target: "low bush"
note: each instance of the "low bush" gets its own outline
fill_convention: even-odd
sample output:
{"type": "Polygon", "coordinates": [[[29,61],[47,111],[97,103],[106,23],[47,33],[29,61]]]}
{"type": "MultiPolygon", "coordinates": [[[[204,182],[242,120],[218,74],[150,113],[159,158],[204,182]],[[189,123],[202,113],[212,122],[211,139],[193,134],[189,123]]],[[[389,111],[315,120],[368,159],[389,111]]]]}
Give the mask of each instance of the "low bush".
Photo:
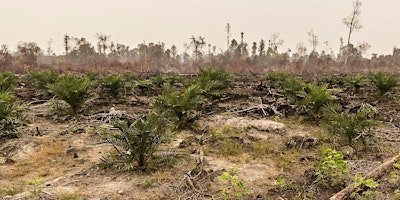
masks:
{"type": "Polygon", "coordinates": [[[394,89],[397,85],[398,80],[394,74],[388,74],[381,72],[377,72],[379,73],[370,73],[368,76],[368,77],[375,87],[376,87],[378,95],[381,96],[394,89]]]}
{"type": "Polygon", "coordinates": [[[343,111],[340,105],[335,104],[331,104],[323,107],[324,119],[324,123],[328,130],[333,134],[338,136],[343,139],[344,145],[350,146],[356,149],[358,144],[366,144],[366,141],[369,140],[376,142],[375,134],[370,130],[376,123],[370,118],[373,114],[371,108],[367,106],[361,106],[361,108],[354,113],[351,113],[343,111]]]}
{"type": "Polygon", "coordinates": [[[299,101],[298,100],[297,104],[302,107],[303,111],[309,115],[312,119],[317,120],[321,118],[322,116],[322,109],[324,106],[329,104],[333,102],[333,97],[331,92],[327,89],[328,85],[318,86],[311,84],[306,84],[303,91],[299,92],[298,95],[303,99],[299,101]]]}
{"type": "Polygon", "coordinates": [[[364,179],[361,174],[358,174],[354,176],[353,181],[355,185],[355,189],[350,195],[350,199],[362,200],[377,199],[378,192],[374,190],[380,185],[371,178],[367,179],[364,179]]]}
{"type": "Polygon", "coordinates": [[[0,92],[2,92],[13,91],[15,86],[16,86],[18,82],[18,78],[14,73],[7,71],[0,73],[0,92]]]}
{"type": "Polygon", "coordinates": [[[49,89],[51,93],[55,94],[55,95],[58,100],[62,100],[68,103],[70,107],[70,113],[73,117],[81,112],[82,107],[85,103],[91,96],[89,90],[92,86],[92,82],[85,76],[80,76],[73,74],[65,74],[58,78],[57,82],[49,85],[49,89]]]}
{"type": "Polygon", "coordinates": [[[59,76],[58,74],[52,71],[32,71],[27,74],[27,76],[30,81],[39,94],[40,95],[45,98],[49,98],[52,95],[48,89],[48,85],[56,83],[57,80],[59,76]]]}
{"type": "MultiPolygon", "coordinates": [[[[23,111],[26,107],[21,103],[9,92],[0,92],[0,129],[2,130],[11,131],[9,130],[14,130],[18,121],[22,119],[22,113],[23,111]]],[[[2,136],[9,136],[9,134],[5,135],[2,136]]]]}
{"type": "Polygon", "coordinates": [[[210,68],[206,68],[208,69],[200,69],[200,74],[198,78],[194,84],[198,85],[201,90],[203,91],[203,95],[209,98],[213,99],[217,99],[221,97],[221,91],[230,87],[234,79],[233,75],[223,70],[214,70],[210,68]]]}
{"type": "Polygon", "coordinates": [[[103,97],[104,96],[110,96],[114,98],[116,98],[122,93],[123,93],[126,86],[126,82],[125,81],[121,76],[117,75],[110,75],[104,78],[100,81],[100,85],[103,97]]]}
{"type": "Polygon", "coordinates": [[[342,153],[338,151],[330,149],[325,149],[322,153],[322,157],[319,161],[315,166],[316,170],[317,180],[318,183],[325,187],[331,187],[340,186],[344,184],[348,177],[349,173],[349,168],[344,161],[342,153]]]}
{"type": "Polygon", "coordinates": [[[163,94],[155,97],[155,102],[154,104],[156,109],[169,113],[173,119],[177,128],[186,128],[192,125],[194,121],[200,117],[201,113],[202,112],[198,111],[200,106],[205,102],[205,98],[202,95],[202,91],[198,85],[192,85],[182,91],[179,90],[171,86],[167,85],[163,87],[163,94]]]}
{"type": "Polygon", "coordinates": [[[131,122],[127,120],[113,120],[112,125],[119,130],[119,133],[113,134],[103,135],[107,142],[113,144],[117,152],[117,155],[111,155],[111,157],[103,159],[104,164],[117,167],[122,170],[129,170],[134,169],[136,165],[142,168],[146,168],[149,158],[152,157],[157,148],[166,138],[167,122],[162,114],[153,112],[142,116],[131,122]]]}
{"type": "Polygon", "coordinates": [[[237,169],[233,167],[229,167],[229,169],[217,178],[224,184],[221,187],[221,191],[222,199],[225,200],[241,200],[245,198],[249,193],[249,191],[246,187],[245,182],[238,177],[237,175],[238,171],[237,169]]]}

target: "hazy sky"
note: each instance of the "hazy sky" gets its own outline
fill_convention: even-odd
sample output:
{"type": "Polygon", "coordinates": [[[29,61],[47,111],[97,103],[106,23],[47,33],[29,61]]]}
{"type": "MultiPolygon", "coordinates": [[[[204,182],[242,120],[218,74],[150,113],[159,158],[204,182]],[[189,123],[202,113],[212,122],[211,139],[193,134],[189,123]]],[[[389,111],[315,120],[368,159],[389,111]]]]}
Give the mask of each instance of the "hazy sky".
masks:
{"type": "MultiPolygon", "coordinates": [[[[323,41],[328,41],[331,48],[337,53],[339,45],[339,37],[347,38],[347,28],[342,24],[341,19],[349,15],[352,9],[352,0],[204,0],[200,1],[190,0],[57,0],[0,0],[0,44],[5,43],[14,48],[19,41],[34,41],[43,49],[47,49],[47,41],[53,39],[53,47],[58,54],[62,52],[62,43],[64,34],[87,38],[92,44],[96,43],[95,34],[101,32],[110,35],[112,40],[134,47],[143,42],[165,42],[168,48],[174,43],[182,52],[184,43],[189,43],[189,39],[192,35],[205,37],[206,42],[223,49],[226,49],[226,34],[224,30],[225,24],[229,22],[232,27],[232,38],[240,39],[240,32],[245,32],[245,41],[250,44],[254,41],[258,42],[262,39],[268,40],[272,32],[279,33],[285,44],[278,50],[285,51],[289,48],[294,50],[298,42],[304,42],[310,51],[307,33],[313,28],[320,41],[319,50],[324,49],[323,41]]],[[[361,21],[364,28],[354,33],[352,37],[352,43],[367,41],[371,46],[370,53],[391,54],[394,46],[400,47],[400,17],[399,12],[400,0],[362,0],[363,4],[361,16],[361,21]]]]}

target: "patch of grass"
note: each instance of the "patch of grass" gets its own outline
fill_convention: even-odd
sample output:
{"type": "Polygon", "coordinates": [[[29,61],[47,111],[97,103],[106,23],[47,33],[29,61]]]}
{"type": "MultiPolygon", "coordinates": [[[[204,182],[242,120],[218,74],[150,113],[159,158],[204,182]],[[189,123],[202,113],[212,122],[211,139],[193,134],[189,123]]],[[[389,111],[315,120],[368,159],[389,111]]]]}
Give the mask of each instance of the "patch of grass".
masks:
{"type": "Polygon", "coordinates": [[[30,179],[25,183],[30,186],[31,186],[32,190],[30,192],[30,197],[33,198],[37,197],[41,192],[43,188],[43,182],[41,177],[37,176],[38,177],[35,177],[31,179],[30,179]]]}
{"type": "Polygon", "coordinates": [[[143,180],[137,181],[135,185],[137,186],[135,187],[141,187],[139,188],[147,189],[153,186],[156,180],[155,179],[155,178],[148,176],[150,177],[147,177],[143,180]]]}
{"type": "Polygon", "coordinates": [[[21,186],[12,186],[14,187],[10,187],[0,188],[0,197],[9,196],[7,195],[11,196],[15,195],[19,193],[23,192],[23,187],[21,186]]]}
{"type": "Polygon", "coordinates": [[[296,165],[297,162],[302,155],[303,154],[299,151],[295,149],[291,149],[291,150],[286,151],[281,154],[276,156],[276,165],[277,167],[282,169],[284,172],[292,170],[296,165]]]}
{"type": "Polygon", "coordinates": [[[225,138],[222,142],[222,143],[218,145],[219,153],[220,155],[227,156],[237,156],[242,154],[243,152],[243,147],[240,141],[230,138],[225,138]]]}
{"type": "Polygon", "coordinates": [[[275,144],[270,143],[272,142],[266,141],[259,141],[252,144],[250,154],[255,158],[262,156],[269,155],[273,153],[274,152],[274,148],[275,144]]]}
{"type": "Polygon", "coordinates": [[[80,199],[81,195],[78,193],[62,193],[59,197],[60,200],[76,200],[80,199]]]}

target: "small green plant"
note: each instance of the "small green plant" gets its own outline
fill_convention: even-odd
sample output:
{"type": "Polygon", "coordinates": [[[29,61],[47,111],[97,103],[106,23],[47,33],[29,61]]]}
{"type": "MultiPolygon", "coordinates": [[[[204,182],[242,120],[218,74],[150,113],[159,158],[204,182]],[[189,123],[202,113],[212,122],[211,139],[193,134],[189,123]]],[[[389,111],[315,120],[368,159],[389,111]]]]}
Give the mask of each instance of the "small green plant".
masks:
{"type": "Polygon", "coordinates": [[[81,77],[77,75],[73,74],[66,74],[58,78],[57,82],[49,85],[49,90],[54,94],[58,100],[62,100],[68,103],[70,107],[70,115],[74,116],[80,113],[82,108],[85,103],[91,96],[89,90],[92,86],[92,82],[85,76],[81,77]]]}
{"type": "Polygon", "coordinates": [[[355,93],[359,93],[359,92],[361,88],[362,87],[366,84],[365,81],[366,81],[366,77],[362,75],[357,75],[353,77],[350,82],[353,88],[355,93]]]}
{"type": "Polygon", "coordinates": [[[393,200],[400,200],[400,189],[396,189],[393,193],[393,200]]]}
{"type": "Polygon", "coordinates": [[[356,149],[355,143],[360,144],[365,144],[366,141],[369,140],[376,142],[375,134],[370,130],[376,123],[369,117],[373,115],[371,108],[367,106],[363,106],[355,113],[343,112],[340,105],[335,104],[331,104],[324,107],[323,109],[325,124],[328,130],[333,134],[337,135],[341,138],[343,138],[346,143],[342,145],[350,146],[356,149]]]}
{"type": "Polygon", "coordinates": [[[15,187],[11,187],[3,188],[0,189],[0,198],[5,196],[8,195],[12,196],[22,192],[23,190],[23,188],[19,186],[15,187]]]}
{"type": "Polygon", "coordinates": [[[334,85],[341,87],[346,86],[344,85],[350,81],[350,79],[348,76],[338,75],[340,76],[334,75],[336,76],[330,75],[322,77],[322,81],[324,84],[328,84],[330,86],[336,86],[334,85]]]}
{"type": "Polygon", "coordinates": [[[169,73],[165,75],[163,75],[161,74],[151,78],[152,81],[155,87],[162,88],[166,85],[168,84],[171,85],[176,85],[180,84],[182,86],[188,86],[190,82],[188,79],[183,76],[173,73],[169,73]]]}
{"type": "Polygon", "coordinates": [[[389,185],[390,185],[395,188],[399,187],[400,185],[400,176],[394,171],[393,170],[390,174],[390,176],[389,181],[388,179],[389,185]]]}
{"type": "Polygon", "coordinates": [[[109,75],[101,80],[100,85],[102,93],[102,94],[112,96],[110,97],[117,98],[123,91],[124,93],[125,85],[126,85],[125,81],[121,76],[117,75],[109,75]]]}
{"type": "Polygon", "coordinates": [[[221,91],[230,87],[234,79],[233,75],[223,70],[216,70],[209,68],[205,69],[200,69],[200,73],[199,77],[196,81],[195,84],[199,86],[199,87],[203,92],[203,93],[207,98],[216,99],[220,98],[221,96],[221,91]]]}
{"type": "Polygon", "coordinates": [[[42,97],[47,98],[48,98],[52,95],[49,91],[47,86],[50,84],[55,84],[59,76],[58,74],[52,71],[32,71],[27,74],[28,79],[31,81],[34,87],[42,97]]]}
{"type": "Polygon", "coordinates": [[[205,98],[202,96],[202,92],[198,85],[192,85],[182,91],[180,91],[172,86],[166,85],[163,89],[163,94],[155,98],[155,107],[160,110],[164,111],[170,114],[174,119],[173,121],[175,122],[176,128],[186,128],[189,126],[193,125],[194,121],[198,119],[201,115],[201,111],[198,111],[201,105],[205,102],[205,98]]]}
{"type": "Polygon", "coordinates": [[[327,105],[331,103],[333,101],[332,92],[328,91],[327,86],[329,85],[318,86],[311,84],[306,84],[303,91],[298,93],[298,96],[300,96],[303,98],[298,104],[303,107],[303,110],[313,119],[320,119],[322,116],[322,108],[327,105]]]}
{"type": "Polygon", "coordinates": [[[373,178],[365,179],[363,178],[361,174],[358,174],[354,176],[353,181],[355,184],[355,190],[350,194],[350,198],[358,200],[369,200],[376,199],[378,192],[374,190],[379,184],[372,179],[373,178]]]}
{"type": "Polygon", "coordinates": [[[398,83],[396,76],[393,74],[387,74],[382,72],[379,72],[375,73],[370,73],[368,76],[370,80],[376,88],[377,90],[378,95],[381,96],[392,90],[397,86],[397,81],[398,83]]]}
{"type": "Polygon", "coordinates": [[[400,170],[400,160],[397,160],[397,162],[393,164],[393,167],[396,169],[400,170]]]}
{"type": "Polygon", "coordinates": [[[89,71],[85,73],[85,76],[89,78],[89,80],[95,82],[93,81],[97,81],[99,74],[98,72],[94,71],[89,71]]]}
{"type": "Polygon", "coordinates": [[[104,135],[105,140],[113,145],[117,151],[118,155],[111,156],[111,159],[103,159],[104,164],[115,165],[122,170],[130,170],[134,168],[136,163],[139,167],[144,168],[148,165],[148,160],[153,154],[159,145],[166,140],[167,123],[164,116],[161,114],[153,112],[140,117],[131,123],[127,121],[116,120],[112,123],[115,128],[119,129],[120,133],[104,135]]]}
{"type": "Polygon", "coordinates": [[[218,176],[218,178],[223,184],[221,187],[221,194],[223,199],[226,200],[240,200],[244,199],[245,196],[249,194],[249,190],[245,188],[245,182],[242,180],[237,176],[238,170],[234,167],[229,167],[229,169],[220,176],[218,176]]]}
{"type": "Polygon", "coordinates": [[[144,180],[136,183],[137,188],[138,187],[142,187],[141,188],[145,189],[149,188],[154,185],[155,181],[156,181],[155,178],[151,177],[148,177],[144,180]]]}
{"type": "Polygon", "coordinates": [[[319,161],[315,166],[317,170],[316,174],[317,176],[317,182],[323,186],[326,187],[331,187],[343,185],[348,177],[349,172],[349,168],[344,161],[342,153],[339,151],[334,150],[327,148],[329,149],[325,149],[322,153],[322,157],[319,161]]]}
{"type": "Polygon", "coordinates": [[[273,188],[273,190],[279,191],[281,192],[289,190],[293,190],[294,189],[294,185],[290,182],[285,179],[284,177],[280,176],[278,176],[273,182],[272,184],[273,188]]]}
{"type": "Polygon", "coordinates": [[[13,91],[15,86],[16,86],[18,82],[18,78],[14,73],[7,71],[0,73],[0,92],[7,92],[7,91],[11,92],[13,91]]]}
{"type": "MultiPolygon", "coordinates": [[[[22,119],[22,115],[23,109],[24,111],[26,107],[21,103],[9,92],[0,92],[0,129],[2,130],[11,131],[9,130],[14,130],[17,122],[22,119]]],[[[0,133],[0,136],[2,136],[2,133],[0,133]]],[[[7,133],[6,136],[10,136],[7,133]]]]}
{"type": "Polygon", "coordinates": [[[33,198],[37,197],[41,192],[43,188],[43,183],[41,178],[39,177],[35,177],[31,179],[26,182],[26,184],[32,186],[32,190],[30,192],[30,197],[33,198]]]}
{"type": "Polygon", "coordinates": [[[304,98],[304,90],[306,86],[306,85],[303,81],[296,77],[283,74],[279,75],[278,73],[279,76],[275,78],[277,79],[275,83],[273,83],[281,93],[283,93],[288,100],[294,103],[298,102],[302,99],[304,98]]]}
{"type": "Polygon", "coordinates": [[[154,87],[152,82],[150,81],[152,80],[137,80],[135,84],[135,92],[136,90],[139,94],[144,95],[149,95],[150,91],[153,90],[153,86],[154,87]]]}

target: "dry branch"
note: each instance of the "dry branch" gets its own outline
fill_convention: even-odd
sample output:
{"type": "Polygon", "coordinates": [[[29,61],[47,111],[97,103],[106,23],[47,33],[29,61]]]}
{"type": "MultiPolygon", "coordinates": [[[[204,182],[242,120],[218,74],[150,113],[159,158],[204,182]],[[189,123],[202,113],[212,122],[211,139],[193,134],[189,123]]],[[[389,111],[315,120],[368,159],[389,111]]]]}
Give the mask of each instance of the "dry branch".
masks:
{"type": "MultiPolygon", "coordinates": [[[[389,168],[393,166],[393,165],[398,159],[400,155],[400,154],[399,154],[382,164],[378,167],[376,168],[364,177],[363,179],[367,179],[371,178],[375,180],[380,178],[380,177],[384,175],[384,174],[389,168]]],[[[328,200],[343,200],[347,197],[355,190],[357,186],[356,183],[353,183],[334,195],[328,200]]]]}

